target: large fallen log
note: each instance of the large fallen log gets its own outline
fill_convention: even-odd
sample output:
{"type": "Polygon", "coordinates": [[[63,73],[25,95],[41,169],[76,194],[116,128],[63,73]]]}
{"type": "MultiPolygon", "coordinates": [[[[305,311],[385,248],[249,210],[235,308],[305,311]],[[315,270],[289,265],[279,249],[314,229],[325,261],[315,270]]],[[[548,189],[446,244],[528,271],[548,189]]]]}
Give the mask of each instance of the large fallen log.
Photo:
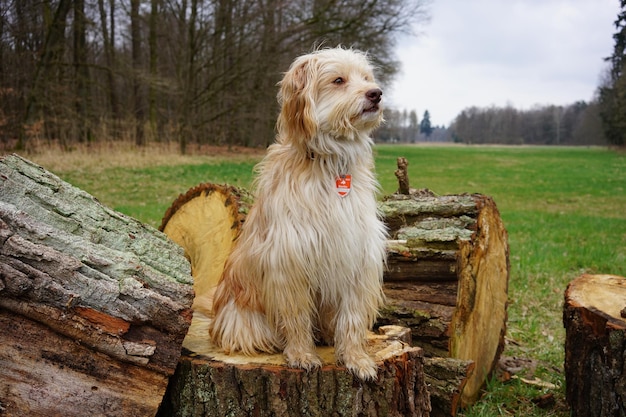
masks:
{"type": "Polygon", "coordinates": [[[565,356],[566,396],[573,417],[609,417],[626,415],[626,278],[610,275],[593,275],[585,274],[572,281],[566,289],[563,316],[564,327],[566,331],[565,356]]]}
{"type": "Polygon", "coordinates": [[[49,172],[15,155],[0,159],[0,414],[12,416],[91,416],[148,416],[156,414],[169,380],[177,365],[183,340],[191,321],[193,293],[189,264],[180,248],[167,239],[165,235],[135,220],[106,208],[90,195],[64,182],[49,172]]]}

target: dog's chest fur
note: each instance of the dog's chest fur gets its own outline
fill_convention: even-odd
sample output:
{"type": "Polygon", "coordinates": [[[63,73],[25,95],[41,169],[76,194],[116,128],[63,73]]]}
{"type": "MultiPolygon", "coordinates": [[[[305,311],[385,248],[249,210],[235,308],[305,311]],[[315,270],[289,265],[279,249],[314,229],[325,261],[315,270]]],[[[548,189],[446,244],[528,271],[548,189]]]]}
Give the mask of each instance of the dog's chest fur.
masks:
{"type": "Polygon", "coordinates": [[[324,158],[317,156],[304,163],[295,159],[285,164],[285,158],[277,158],[283,165],[274,162],[272,153],[280,150],[272,150],[263,166],[262,180],[259,185],[263,204],[257,208],[266,212],[260,214],[267,222],[267,238],[264,243],[270,252],[274,252],[281,262],[291,262],[289,270],[296,271],[315,289],[327,293],[336,293],[336,285],[350,285],[366,278],[359,273],[375,264],[382,264],[386,239],[384,226],[378,217],[376,199],[377,184],[371,170],[372,164],[370,147],[364,145],[361,150],[343,161],[338,158],[324,158]],[[342,197],[335,186],[337,175],[349,175],[352,179],[349,193],[342,197]]]}

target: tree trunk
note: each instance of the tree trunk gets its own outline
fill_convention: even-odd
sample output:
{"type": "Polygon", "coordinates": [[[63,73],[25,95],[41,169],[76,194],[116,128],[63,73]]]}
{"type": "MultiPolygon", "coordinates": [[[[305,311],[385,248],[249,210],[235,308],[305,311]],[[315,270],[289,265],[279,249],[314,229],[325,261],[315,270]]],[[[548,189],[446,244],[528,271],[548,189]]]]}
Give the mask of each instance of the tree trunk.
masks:
{"type": "MultiPolygon", "coordinates": [[[[65,32],[67,16],[72,4],[72,0],[60,0],[54,14],[53,20],[46,29],[47,31],[40,60],[37,63],[33,77],[32,83],[26,98],[25,109],[17,145],[17,149],[24,149],[26,144],[26,135],[24,131],[24,126],[33,121],[36,111],[36,105],[41,105],[41,100],[45,90],[45,84],[48,80],[57,79],[52,70],[54,66],[59,64],[54,59],[62,56],[65,46],[64,32],[65,32]]],[[[64,103],[55,103],[61,105],[64,103]]]]}
{"type": "Polygon", "coordinates": [[[144,73],[142,65],[142,46],[140,12],[140,0],[130,0],[131,37],[132,63],[132,92],[134,112],[135,134],[135,145],[140,146],[145,145],[145,138],[144,125],[145,119],[143,81],[142,73],[144,73]]]}
{"type": "Polygon", "coordinates": [[[571,416],[598,417],[609,417],[626,415],[626,320],[626,278],[610,275],[589,275],[585,274],[572,281],[566,288],[563,318],[564,326],[566,330],[565,355],[566,396],[571,409],[571,416]]]}
{"type": "MultiPolygon", "coordinates": [[[[468,377],[458,391],[441,405],[446,413],[455,414],[457,405],[463,406],[476,402],[482,386],[495,367],[503,349],[506,328],[509,267],[508,237],[495,204],[491,198],[483,195],[455,195],[438,197],[427,191],[413,191],[410,196],[395,194],[387,197],[380,207],[390,230],[391,238],[388,253],[388,268],[385,274],[384,290],[387,296],[387,304],[381,312],[379,324],[393,324],[410,327],[414,344],[423,348],[426,356],[458,359],[473,362],[473,366],[463,365],[468,377]]],[[[440,405],[433,401],[434,411],[440,405]]]]}
{"type": "Polygon", "coordinates": [[[79,142],[87,141],[91,141],[90,114],[90,99],[89,88],[90,84],[87,57],[87,48],[86,33],[87,19],[85,15],[85,0],[73,0],[74,11],[74,18],[73,25],[74,41],[73,60],[75,83],[75,105],[77,129],[77,138],[79,142]]]}
{"type": "Polygon", "coordinates": [[[192,281],[188,263],[179,247],[173,244],[161,233],[121,214],[104,207],[93,197],[18,156],[12,155],[0,159],[0,393],[0,411],[12,416],[155,415],[170,377],[179,360],[183,340],[191,321],[192,281]]]}
{"type": "MultiPolygon", "coordinates": [[[[384,291],[387,297],[387,304],[382,310],[377,326],[392,324],[411,328],[413,344],[423,348],[427,357],[424,366],[431,393],[433,415],[455,415],[458,408],[473,403],[490,373],[494,370],[504,346],[508,277],[508,251],[507,236],[493,200],[481,195],[468,195],[435,197],[430,192],[414,192],[409,195],[394,195],[387,197],[380,207],[392,234],[388,247],[388,269],[385,275],[384,291]]],[[[161,227],[166,234],[183,246],[192,264],[197,299],[202,298],[219,279],[223,265],[251,200],[249,196],[230,188],[206,184],[193,189],[177,200],[167,212],[161,227]]]]}

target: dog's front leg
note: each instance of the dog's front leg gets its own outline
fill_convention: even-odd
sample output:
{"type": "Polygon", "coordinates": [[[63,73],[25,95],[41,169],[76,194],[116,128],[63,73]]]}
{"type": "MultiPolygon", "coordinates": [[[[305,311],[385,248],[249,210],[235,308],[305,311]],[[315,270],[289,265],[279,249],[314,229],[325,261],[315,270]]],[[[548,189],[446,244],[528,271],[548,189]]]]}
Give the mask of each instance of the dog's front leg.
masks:
{"type": "Polygon", "coordinates": [[[358,377],[363,380],[376,379],[378,370],[376,363],[368,354],[365,348],[367,335],[370,324],[370,315],[363,307],[363,302],[358,300],[355,294],[342,299],[340,311],[338,312],[337,325],[335,331],[335,349],[337,361],[344,364],[348,370],[358,377]]]}
{"type": "Polygon", "coordinates": [[[266,305],[270,318],[283,336],[285,345],[284,353],[288,366],[310,370],[321,367],[322,363],[315,350],[312,316],[313,312],[313,301],[307,286],[303,281],[290,277],[290,279],[272,279],[272,283],[268,293],[276,295],[266,305]]]}
{"type": "Polygon", "coordinates": [[[297,314],[290,314],[283,318],[286,345],[284,351],[287,362],[290,367],[300,368],[310,370],[321,367],[322,363],[319,357],[315,351],[315,346],[312,331],[312,325],[310,317],[306,313],[300,312],[297,314]]]}

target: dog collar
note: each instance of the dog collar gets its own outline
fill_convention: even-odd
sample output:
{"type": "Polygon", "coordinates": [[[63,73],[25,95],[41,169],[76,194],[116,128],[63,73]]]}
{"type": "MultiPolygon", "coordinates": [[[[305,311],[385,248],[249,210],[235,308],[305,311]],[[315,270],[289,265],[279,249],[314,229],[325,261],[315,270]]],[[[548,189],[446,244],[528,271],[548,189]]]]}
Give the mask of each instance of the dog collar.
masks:
{"type": "Polygon", "coordinates": [[[345,175],[340,175],[335,178],[335,185],[336,191],[341,198],[346,197],[350,193],[351,189],[351,177],[350,173],[345,175]]]}

